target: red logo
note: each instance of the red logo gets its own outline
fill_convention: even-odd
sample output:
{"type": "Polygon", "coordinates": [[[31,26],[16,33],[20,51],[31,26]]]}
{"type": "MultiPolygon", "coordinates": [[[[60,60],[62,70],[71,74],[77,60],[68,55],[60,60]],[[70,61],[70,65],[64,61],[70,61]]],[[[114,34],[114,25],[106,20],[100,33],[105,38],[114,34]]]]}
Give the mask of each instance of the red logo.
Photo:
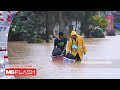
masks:
{"type": "Polygon", "coordinates": [[[28,67],[16,67],[12,68],[6,68],[5,71],[5,75],[10,76],[36,76],[36,68],[28,67]]]}

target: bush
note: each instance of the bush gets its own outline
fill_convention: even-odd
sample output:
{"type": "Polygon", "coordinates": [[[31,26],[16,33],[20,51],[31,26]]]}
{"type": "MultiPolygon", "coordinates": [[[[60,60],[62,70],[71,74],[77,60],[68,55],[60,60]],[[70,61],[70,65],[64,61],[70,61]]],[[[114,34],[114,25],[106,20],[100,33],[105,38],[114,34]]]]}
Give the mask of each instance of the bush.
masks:
{"type": "Polygon", "coordinates": [[[44,40],[40,38],[36,38],[34,39],[36,43],[42,43],[43,41],[44,40]]]}
{"type": "Polygon", "coordinates": [[[108,25],[108,20],[100,16],[92,16],[89,20],[92,26],[100,26],[102,28],[106,28],[108,25]]]}
{"type": "Polygon", "coordinates": [[[104,33],[100,30],[95,30],[91,33],[90,37],[93,38],[105,38],[105,37],[104,33]]]}

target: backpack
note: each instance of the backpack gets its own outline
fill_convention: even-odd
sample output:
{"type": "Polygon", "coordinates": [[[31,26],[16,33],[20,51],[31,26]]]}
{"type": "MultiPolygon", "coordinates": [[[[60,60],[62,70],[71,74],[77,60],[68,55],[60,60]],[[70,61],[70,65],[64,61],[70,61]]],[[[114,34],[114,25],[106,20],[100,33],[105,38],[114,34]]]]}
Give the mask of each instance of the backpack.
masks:
{"type": "Polygon", "coordinates": [[[55,48],[52,52],[52,56],[57,56],[61,55],[62,51],[60,48],[55,48]]]}

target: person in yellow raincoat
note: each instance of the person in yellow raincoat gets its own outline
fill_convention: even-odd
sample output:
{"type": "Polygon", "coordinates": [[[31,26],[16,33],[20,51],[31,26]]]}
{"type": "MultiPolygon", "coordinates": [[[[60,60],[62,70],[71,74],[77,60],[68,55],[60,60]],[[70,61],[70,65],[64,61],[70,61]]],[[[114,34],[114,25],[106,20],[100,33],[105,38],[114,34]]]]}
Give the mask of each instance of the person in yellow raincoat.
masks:
{"type": "Polygon", "coordinates": [[[82,36],[78,35],[75,31],[72,31],[71,34],[71,36],[68,42],[67,51],[67,53],[69,53],[73,54],[76,60],[77,61],[81,61],[83,57],[83,54],[86,54],[87,50],[86,46],[85,45],[84,38],[83,40],[82,36]]]}

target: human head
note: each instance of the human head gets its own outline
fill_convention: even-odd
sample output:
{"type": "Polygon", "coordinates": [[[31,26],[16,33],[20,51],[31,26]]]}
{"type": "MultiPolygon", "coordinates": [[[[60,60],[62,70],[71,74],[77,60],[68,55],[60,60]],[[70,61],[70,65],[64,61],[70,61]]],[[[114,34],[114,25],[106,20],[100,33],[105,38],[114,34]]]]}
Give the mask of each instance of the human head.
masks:
{"type": "Polygon", "coordinates": [[[71,38],[76,39],[77,35],[78,34],[74,31],[72,31],[71,34],[71,38]]]}
{"type": "Polygon", "coordinates": [[[60,39],[64,36],[63,32],[59,32],[59,37],[60,39]]]}

